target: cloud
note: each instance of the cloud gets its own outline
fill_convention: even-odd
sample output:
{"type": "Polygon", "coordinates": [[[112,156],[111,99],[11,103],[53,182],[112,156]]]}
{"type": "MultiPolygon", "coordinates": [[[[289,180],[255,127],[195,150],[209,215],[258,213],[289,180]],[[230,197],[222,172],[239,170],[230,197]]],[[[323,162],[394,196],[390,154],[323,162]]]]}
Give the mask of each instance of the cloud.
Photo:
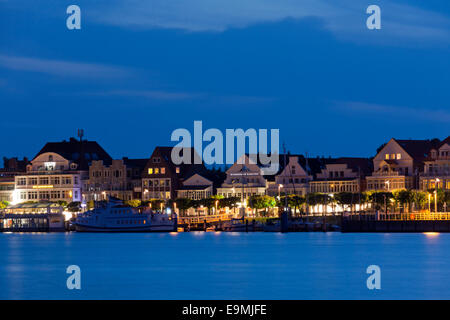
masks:
{"type": "Polygon", "coordinates": [[[408,118],[416,120],[426,120],[431,122],[450,123],[450,111],[443,109],[432,109],[416,108],[396,106],[373,104],[362,102],[339,102],[335,104],[336,109],[353,112],[364,113],[371,115],[371,116],[376,115],[386,116],[387,115],[395,117],[408,118]]]}
{"type": "Polygon", "coordinates": [[[130,75],[130,70],[120,67],[110,66],[99,64],[94,64],[57,60],[53,60],[37,58],[27,57],[9,56],[0,54],[0,67],[12,70],[42,73],[59,76],[70,77],[102,78],[118,78],[130,75]]]}
{"type": "Polygon", "coordinates": [[[364,0],[263,0],[192,0],[188,1],[182,0],[147,1],[131,0],[124,2],[112,0],[105,2],[97,2],[96,6],[97,13],[91,17],[101,23],[123,27],[140,28],[159,28],[180,29],[193,32],[206,31],[213,31],[220,32],[232,28],[242,28],[261,23],[281,21],[287,18],[300,19],[310,17],[322,19],[325,28],[340,37],[356,40],[385,42],[398,43],[398,40],[415,41],[419,40],[450,43],[450,18],[442,14],[402,4],[397,4],[392,1],[378,1],[381,8],[382,22],[382,30],[370,31],[366,29],[366,10],[368,3],[364,0]]]}
{"type": "Polygon", "coordinates": [[[201,94],[180,92],[173,92],[157,90],[117,90],[115,91],[108,91],[92,93],[89,93],[89,95],[102,96],[113,96],[132,97],[143,98],[153,100],[159,100],[172,101],[193,99],[198,98],[202,96],[201,94]]]}

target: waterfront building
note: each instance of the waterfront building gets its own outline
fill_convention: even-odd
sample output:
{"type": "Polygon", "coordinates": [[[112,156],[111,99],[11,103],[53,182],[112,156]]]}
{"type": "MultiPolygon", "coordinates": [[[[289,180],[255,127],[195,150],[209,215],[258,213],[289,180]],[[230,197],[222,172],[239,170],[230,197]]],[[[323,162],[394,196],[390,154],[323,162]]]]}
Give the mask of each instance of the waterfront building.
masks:
{"type": "Polygon", "coordinates": [[[10,203],[14,201],[15,180],[15,176],[22,174],[26,171],[26,167],[29,162],[26,156],[23,160],[19,160],[16,156],[16,158],[4,158],[4,167],[0,171],[0,202],[5,201],[10,203]]]}
{"type": "Polygon", "coordinates": [[[365,180],[365,176],[370,174],[372,171],[371,159],[365,158],[329,158],[327,159],[321,159],[322,165],[314,180],[309,182],[309,191],[312,193],[324,193],[331,194],[343,192],[358,193],[364,191],[366,187],[365,180]]]}
{"type": "Polygon", "coordinates": [[[142,200],[159,199],[165,200],[174,199],[177,197],[177,190],[182,187],[182,181],[196,173],[201,175],[205,173],[206,169],[203,163],[199,164],[194,164],[194,159],[198,159],[200,158],[193,148],[184,148],[182,152],[189,152],[191,160],[189,164],[182,163],[178,165],[173,163],[171,154],[172,154],[173,147],[163,147],[159,146],[155,148],[142,173],[142,200]]]}
{"type": "Polygon", "coordinates": [[[264,175],[263,166],[253,161],[250,156],[244,153],[226,172],[226,179],[218,189],[217,187],[217,194],[226,197],[226,198],[235,197],[241,198],[243,203],[250,197],[254,195],[265,195],[268,187],[268,181],[264,175]]]}
{"type": "Polygon", "coordinates": [[[393,138],[385,145],[379,151],[373,160],[374,169],[371,176],[366,177],[368,190],[387,191],[392,191],[402,189],[410,189],[417,188],[419,184],[419,175],[423,172],[424,162],[428,157],[432,149],[438,145],[439,140],[397,140],[393,138]]]}
{"type": "Polygon", "coordinates": [[[44,232],[51,231],[65,231],[65,219],[63,213],[63,208],[57,204],[47,202],[45,203],[25,203],[8,206],[0,215],[0,224],[2,228],[2,231],[21,232],[35,232],[40,231],[44,232]]]}
{"type": "Polygon", "coordinates": [[[267,194],[271,196],[277,196],[283,194],[307,195],[309,188],[309,184],[313,179],[311,164],[316,162],[316,159],[307,159],[301,155],[295,155],[287,154],[286,157],[284,155],[280,155],[280,168],[279,173],[271,177],[266,175],[268,182],[267,194]],[[284,164],[284,158],[286,158],[286,167],[284,164]]]}
{"type": "Polygon", "coordinates": [[[213,195],[213,181],[206,178],[197,173],[196,173],[182,182],[182,186],[178,188],[177,193],[177,198],[187,198],[193,200],[199,200],[203,199],[208,198],[213,195]]]}
{"type": "Polygon", "coordinates": [[[44,201],[51,201],[82,202],[83,182],[89,178],[89,165],[94,161],[101,160],[105,163],[110,163],[112,159],[97,142],[71,138],[69,141],[55,142],[49,142],[42,148],[27,167],[26,172],[20,175],[15,176],[15,183],[14,202],[18,203],[44,201]]]}
{"type": "Polygon", "coordinates": [[[89,167],[89,177],[85,185],[83,193],[86,201],[92,201],[105,200],[109,197],[114,197],[125,201],[127,200],[142,199],[142,173],[147,163],[148,159],[131,159],[124,157],[123,159],[117,160],[113,160],[109,165],[104,163],[103,160],[94,160],[89,167]]]}
{"type": "Polygon", "coordinates": [[[420,186],[422,190],[428,190],[437,188],[440,189],[450,190],[450,137],[448,137],[440,143],[438,147],[431,149],[429,156],[425,159],[424,164],[424,170],[420,177],[420,186]]]}

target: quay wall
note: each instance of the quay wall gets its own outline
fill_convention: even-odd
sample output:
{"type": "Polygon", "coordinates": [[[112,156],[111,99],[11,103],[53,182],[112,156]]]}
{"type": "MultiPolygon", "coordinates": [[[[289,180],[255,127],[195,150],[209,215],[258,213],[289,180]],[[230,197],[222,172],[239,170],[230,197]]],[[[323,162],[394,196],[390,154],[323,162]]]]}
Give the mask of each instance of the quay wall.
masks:
{"type": "Polygon", "coordinates": [[[355,220],[349,220],[343,219],[341,229],[342,232],[413,232],[450,232],[450,220],[426,220],[416,221],[412,220],[404,221],[379,221],[363,220],[359,221],[355,220]]]}

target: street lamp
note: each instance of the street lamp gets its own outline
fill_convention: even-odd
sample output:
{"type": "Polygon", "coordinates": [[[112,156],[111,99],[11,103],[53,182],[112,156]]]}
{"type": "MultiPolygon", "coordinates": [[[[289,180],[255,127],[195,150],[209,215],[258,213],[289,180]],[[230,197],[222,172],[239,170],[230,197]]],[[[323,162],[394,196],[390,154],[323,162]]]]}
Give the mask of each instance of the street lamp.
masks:
{"type": "Polygon", "coordinates": [[[434,195],[435,193],[435,213],[437,213],[437,191],[440,180],[438,177],[436,180],[434,195]]]}
{"type": "Polygon", "coordinates": [[[429,193],[428,196],[428,205],[429,213],[431,213],[431,193],[429,193]]]}

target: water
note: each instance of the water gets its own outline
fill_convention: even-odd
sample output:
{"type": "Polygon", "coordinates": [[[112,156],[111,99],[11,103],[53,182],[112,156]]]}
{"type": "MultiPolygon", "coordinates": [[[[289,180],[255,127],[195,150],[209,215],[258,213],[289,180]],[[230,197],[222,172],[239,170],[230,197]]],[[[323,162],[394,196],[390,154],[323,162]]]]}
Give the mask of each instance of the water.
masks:
{"type": "Polygon", "coordinates": [[[0,234],[0,299],[450,299],[450,234],[351,234],[329,233],[193,233],[172,234],[88,234],[72,233],[0,234]],[[368,290],[366,284],[366,267],[376,264],[381,267],[381,290],[368,290]],[[66,286],[66,268],[70,265],[78,265],[81,269],[81,290],[68,290],[66,286]]]}

